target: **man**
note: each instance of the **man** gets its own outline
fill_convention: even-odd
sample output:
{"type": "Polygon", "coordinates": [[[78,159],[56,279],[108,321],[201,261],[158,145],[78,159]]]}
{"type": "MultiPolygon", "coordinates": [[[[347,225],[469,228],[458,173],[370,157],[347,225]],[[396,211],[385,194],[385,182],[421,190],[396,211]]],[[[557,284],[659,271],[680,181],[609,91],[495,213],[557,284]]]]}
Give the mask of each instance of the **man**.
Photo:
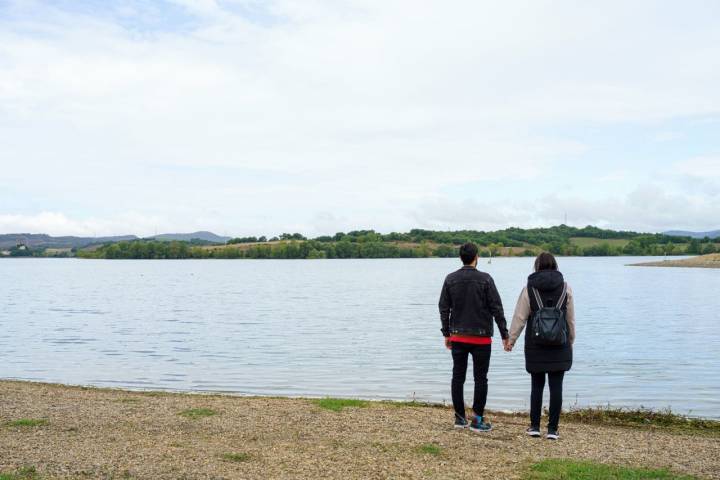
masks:
{"type": "Polygon", "coordinates": [[[477,270],[478,248],[474,243],[466,243],[460,247],[460,257],[463,263],[463,267],[447,276],[443,285],[439,302],[439,307],[445,346],[452,351],[453,368],[451,391],[455,415],[455,428],[469,427],[474,432],[490,432],[492,425],[484,420],[484,412],[487,396],[487,375],[491,353],[491,345],[493,333],[493,318],[496,322],[505,346],[509,346],[508,333],[501,300],[493,279],[489,274],[477,270]],[[472,355],[473,359],[474,386],[473,419],[469,424],[466,418],[463,391],[468,362],[468,355],[472,355]]]}

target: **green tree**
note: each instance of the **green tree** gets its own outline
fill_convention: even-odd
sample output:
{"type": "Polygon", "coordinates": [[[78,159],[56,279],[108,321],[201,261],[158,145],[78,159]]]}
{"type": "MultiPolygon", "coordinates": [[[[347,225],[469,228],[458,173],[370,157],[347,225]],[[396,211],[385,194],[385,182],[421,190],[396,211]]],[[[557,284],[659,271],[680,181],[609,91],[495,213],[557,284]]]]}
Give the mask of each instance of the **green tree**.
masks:
{"type": "Polygon", "coordinates": [[[439,257],[450,258],[458,256],[459,253],[457,248],[450,245],[445,244],[441,244],[434,250],[433,255],[439,257]]]}
{"type": "Polygon", "coordinates": [[[488,249],[490,253],[493,257],[498,256],[500,255],[504,246],[502,243],[491,243],[488,245],[488,249]]]}
{"type": "Polygon", "coordinates": [[[432,248],[429,242],[424,240],[418,248],[418,256],[421,257],[426,258],[431,256],[432,254],[432,248]]]}
{"type": "Polygon", "coordinates": [[[306,258],[311,259],[323,259],[327,258],[326,252],[322,250],[321,250],[314,249],[310,250],[306,258]]]}
{"type": "Polygon", "coordinates": [[[696,255],[700,253],[701,249],[700,243],[697,239],[693,238],[692,238],[688,244],[687,248],[686,249],[686,253],[689,254],[696,255]]]}
{"type": "Polygon", "coordinates": [[[702,248],[701,253],[704,254],[709,254],[716,253],[718,250],[714,244],[712,243],[706,243],[702,248]]]}

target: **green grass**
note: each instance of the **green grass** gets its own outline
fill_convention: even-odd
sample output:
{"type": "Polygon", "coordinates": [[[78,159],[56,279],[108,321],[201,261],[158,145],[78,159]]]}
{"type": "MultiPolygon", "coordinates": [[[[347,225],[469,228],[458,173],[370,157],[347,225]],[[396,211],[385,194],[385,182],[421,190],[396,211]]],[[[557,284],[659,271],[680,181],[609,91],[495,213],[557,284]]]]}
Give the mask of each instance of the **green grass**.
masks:
{"type": "Polygon", "coordinates": [[[436,444],[432,443],[427,443],[429,444],[424,444],[418,447],[418,451],[423,454],[427,454],[431,455],[438,456],[442,454],[442,448],[436,444]]]}
{"type": "Polygon", "coordinates": [[[33,427],[46,426],[50,423],[44,419],[31,419],[25,418],[27,419],[20,419],[8,422],[4,425],[11,427],[33,427]]]}
{"type": "Polygon", "coordinates": [[[39,478],[36,471],[35,467],[25,467],[15,471],[14,473],[0,473],[0,480],[35,480],[39,478]]]}
{"type": "Polygon", "coordinates": [[[623,247],[629,243],[629,240],[625,239],[605,239],[590,237],[572,237],[569,239],[571,244],[577,245],[581,247],[588,247],[600,245],[606,243],[612,246],[616,246],[623,247]]]}
{"type": "Polygon", "coordinates": [[[550,459],[532,465],[529,472],[524,476],[524,480],[639,480],[643,479],[662,480],[690,480],[696,477],[675,474],[663,469],[629,468],[583,461],[578,461],[562,459],[550,459]]]}
{"type": "Polygon", "coordinates": [[[363,408],[368,406],[370,402],[364,400],[354,399],[330,398],[324,398],[320,399],[314,400],[315,404],[321,408],[329,410],[338,412],[347,407],[363,408]]]}
{"type": "Polygon", "coordinates": [[[205,408],[197,408],[185,410],[179,413],[179,415],[192,419],[197,419],[217,415],[217,412],[211,409],[205,408]]]}
{"type": "Polygon", "coordinates": [[[595,408],[572,409],[562,414],[563,418],[572,421],[587,424],[633,427],[646,427],[657,428],[682,433],[702,434],[713,436],[720,436],[720,421],[688,417],[676,414],[669,410],[655,410],[642,408],[634,409],[627,409],[607,407],[599,407],[595,408]]]}
{"type": "Polygon", "coordinates": [[[238,463],[243,462],[250,460],[250,455],[246,453],[226,453],[220,456],[222,459],[229,462],[234,462],[238,463]]]}

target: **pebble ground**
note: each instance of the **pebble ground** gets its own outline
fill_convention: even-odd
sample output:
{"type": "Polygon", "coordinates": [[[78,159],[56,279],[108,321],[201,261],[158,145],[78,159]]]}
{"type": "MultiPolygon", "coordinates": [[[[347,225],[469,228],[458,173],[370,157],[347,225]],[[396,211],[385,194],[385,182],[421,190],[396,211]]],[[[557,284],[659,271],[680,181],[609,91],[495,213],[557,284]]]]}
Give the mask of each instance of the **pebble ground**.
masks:
{"type": "Polygon", "coordinates": [[[720,438],[620,427],[602,427],[572,423],[561,424],[561,439],[556,442],[528,437],[523,433],[528,420],[522,416],[488,414],[495,430],[483,435],[452,428],[452,411],[445,408],[396,406],[383,403],[334,411],[322,409],[313,400],[121,391],[0,380],[0,473],[12,472],[21,467],[35,467],[41,479],[51,479],[345,479],[520,479],[530,464],[546,458],[570,458],[632,466],[663,468],[704,478],[720,478],[720,438]],[[210,409],[217,414],[192,418],[179,414],[190,409],[210,409]],[[11,423],[20,419],[46,420],[45,424],[16,426],[11,423]]]}

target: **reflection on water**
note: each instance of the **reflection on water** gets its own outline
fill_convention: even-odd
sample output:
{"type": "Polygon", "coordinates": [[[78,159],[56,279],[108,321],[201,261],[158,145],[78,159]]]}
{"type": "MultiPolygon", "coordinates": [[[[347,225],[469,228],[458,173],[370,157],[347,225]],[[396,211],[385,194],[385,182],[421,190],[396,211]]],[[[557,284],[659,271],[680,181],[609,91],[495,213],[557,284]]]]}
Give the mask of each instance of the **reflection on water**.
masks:
{"type": "MultiPolygon", "coordinates": [[[[272,260],[115,261],[64,259],[12,259],[0,261],[0,377],[80,384],[282,395],[323,395],[448,401],[451,361],[440,336],[437,299],[444,275],[458,266],[453,259],[335,260],[312,261],[272,260]]],[[[670,407],[681,413],[720,418],[720,296],[720,270],[624,267],[630,258],[561,258],[560,265],[575,293],[578,335],[573,369],[566,378],[565,404],[670,407]]],[[[527,409],[530,378],[525,372],[521,345],[508,355],[496,340],[491,360],[489,406],[496,409],[527,409]]],[[[531,258],[501,258],[480,266],[494,275],[509,317],[532,264],[531,258]]]]}

